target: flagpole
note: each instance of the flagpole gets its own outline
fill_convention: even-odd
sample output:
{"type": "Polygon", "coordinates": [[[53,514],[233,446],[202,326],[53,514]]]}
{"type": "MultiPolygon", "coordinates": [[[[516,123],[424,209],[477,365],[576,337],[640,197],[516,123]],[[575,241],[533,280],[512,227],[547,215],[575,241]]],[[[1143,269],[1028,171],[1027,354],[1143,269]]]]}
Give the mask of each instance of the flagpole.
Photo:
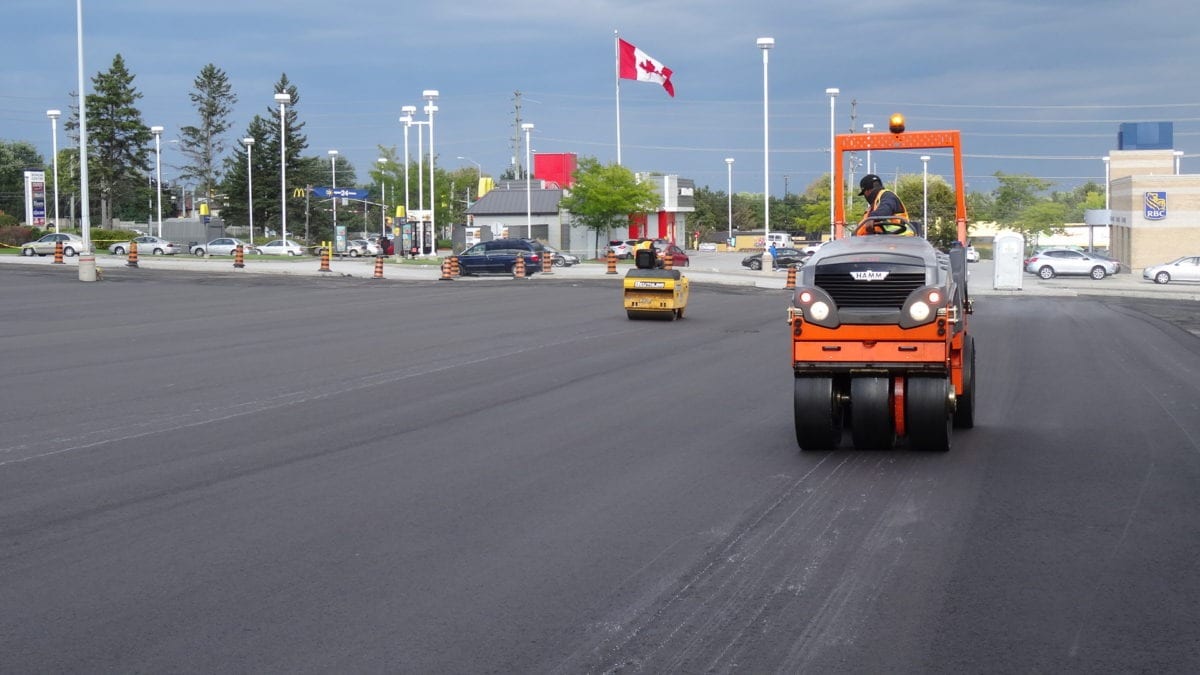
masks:
{"type": "Polygon", "coordinates": [[[614,29],[614,75],[616,94],[616,162],[619,167],[622,163],[621,154],[621,130],[620,107],[620,49],[618,31],[614,29]]]}

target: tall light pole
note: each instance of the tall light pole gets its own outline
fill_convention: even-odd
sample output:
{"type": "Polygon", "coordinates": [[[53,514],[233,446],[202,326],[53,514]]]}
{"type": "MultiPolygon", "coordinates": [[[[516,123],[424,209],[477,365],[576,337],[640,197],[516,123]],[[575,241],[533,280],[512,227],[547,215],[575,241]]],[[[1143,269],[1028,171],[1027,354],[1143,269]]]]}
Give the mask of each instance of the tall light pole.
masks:
{"type": "Polygon", "coordinates": [[[735,159],[733,158],[724,158],[727,165],[727,215],[728,229],[727,246],[732,246],[733,235],[732,234],[732,169],[735,159]]]}
{"type": "Polygon", "coordinates": [[[387,211],[386,194],[386,184],[384,177],[383,171],[389,161],[385,157],[379,157],[376,162],[380,165],[381,206],[381,237],[386,237],[386,215],[387,211]]]}
{"type": "Polygon", "coordinates": [[[424,155],[423,134],[421,130],[422,126],[428,125],[428,122],[414,121],[410,124],[417,127],[418,141],[418,164],[417,168],[418,188],[418,209],[419,215],[417,221],[417,235],[415,241],[419,248],[418,252],[423,255],[424,248],[424,155]]]}
{"type": "Polygon", "coordinates": [[[835,235],[834,212],[834,198],[835,168],[834,164],[835,158],[835,105],[836,99],[840,91],[838,88],[828,88],[824,91],[830,98],[830,213],[831,241],[835,235]]]}
{"type": "MultiPolygon", "coordinates": [[[[336,159],[339,151],[335,149],[331,149],[326,153],[330,156],[331,164],[331,178],[332,184],[331,193],[333,204],[332,216],[333,218],[333,228],[336,248],[337,220],[337,204],[338,200],[336,178],[336,159]]],[[[336,251],[339,253],[342,251],[336,251]]]]}
{"type": "Polygon", "coordinates": [[[1102,159],[1105,169],[1105,208],[1106,210],[1110,209],[1110,156],[1104,156],[1102,159]]]}
{"type": "Polygon", "coordinates": [[[1184,152],[1180,150],[1173,151],[1174,161],[1174,174],[1179,175],[1181,171],[1181,159],[1184,154],[1184,152]]]}
{"type": "Polygon", "coordinates": [[[409,220],[410,216],[409,201],[409,166],[410,162],[409,145],[409,137],[408,132],[413,123],[412,115],[416,112],[415,106],[407,105],[401,108],[402,115],[399,120],[405,125],[404,144],[404,191],[405,221],[409,220]]]}
{"type": "Polygon", "coordinates": [[[281,239],[286,247],[287,237],[286,185],[286,132],[285,109],[287,104],[291,102],[291,95],[285,91],[274,95],[274,100],[279,104],[280,116],[279,135],[280,155],[281,191],[281,239]]]}
{"type": "Polygon", "coordinates": [[[76,0],[77,28],[77,84],[79,136],[80,187],[81,207],[81,236],[82,240],[78,272],[79,281],[90,282],[97,280],[94,256],[92,250],[90,229],[88,173],[88,143],[86,93],[84,76],[82,0],[76,0]]]}
{"type": "Polygon", "coordinates": [[[430,205],[430,256],[436,257],[436,244],[437,240],[436,229],[436,206],[435,173],[434,124],[434,114],[439,108],[434,104],[440,94],[437,90],[424,90],[422,95],[427,101],[425,108],[428,117],[429,133],[429,159],[430,205]]]}
{"type": "Polygon", "coordinates": [[[762,53],[763,75],[763,110],[764,154],[764,244],[763,255],[761,268],[765,271],[770,272],[774,269],[773,261],[768,265],[770,224],[769,207],[770,179],[769,174],[769,113],[768,58],[769,50],[773,48],[775,43],[774,39],[770,37],[759,37],[756,42],[762,53]]]}
{"type": "Polygon", "coordinates": [[[59,117],[62,113],[62,110],[46,110],[46,117],[50,118],[50,146],[53,150],[54,156],[54,232],[59,232],[59,117]]]}
{"type": "Polygon", "coordinates": [[[247,153],[248,208],[249,236],[249,242],[252,247],[254,243],[253,194],[252,171],[252,148],[255,142],[254,137],[247,137],[242,139],[242,143],[245,145],[247,153]]]}
{"type": "MultiPolygon", "coordinates": [[[[873,174],[874,172],[871,162],[871,150],[869,146],[866,152],[866,169],[865,173],[869,174],[873,174]]],[[[867,122],[862,125],[868,136],[871,134],[875,124],[867,122]]]]}
{"type": "Polygon", "coordinates": [[[535,125],[532,123],[523,123],[522,128],[525,134],[525,157],[526,169],[525,173],[526,189],[527,217],[527,237],[532,239],[531,198],[531,175],[530,171],[531,167],[530,158],[531,154],[530,145],[530,134],[535,125]]]}
{"type": "Polygon", "coordinates": [[[162,201],[161,178],[161,135],[164,130],[164,126],[152,126],[151,131],[154,136],[155,142],[156,168],[157,213],[157,236],[161,238],[163,234],[162,229],[162,201]]]}
{"type": "Polygon", "coordinates": [[[928,217],[928,163],[930,159],[930,155],[922,155],[920,158],[923,164],[923,205],[922,216],[924,233],[924,237],[928,239],[929,218],[928,217]]]}

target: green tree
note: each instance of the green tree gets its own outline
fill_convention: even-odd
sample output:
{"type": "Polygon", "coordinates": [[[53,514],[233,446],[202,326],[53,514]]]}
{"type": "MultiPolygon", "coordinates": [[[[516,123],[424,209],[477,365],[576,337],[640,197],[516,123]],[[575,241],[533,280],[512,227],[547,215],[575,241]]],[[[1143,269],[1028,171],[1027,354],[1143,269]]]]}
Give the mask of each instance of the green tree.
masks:
{"type": "Polygon", "coordinates": [[[257,235],[264,234],[267,221],[267,213],[273,209],[277,214],[280,198],[279,167],[279,155],[277,141],[272,152],[268,141],[278,128],[278,114],[273,121],[258,114],[249,122],[245,137],[255,139],[255,143],[248,149],[239,142],[231,154],[225,157],[220,192],[226,197],[220,213],[228,225],[247,226],[251,223],[249,208],[253,205],[253,224],[257,235]],[[253,199],[248,199],[248,191],[253,188],[253,199]],[[249,169],[247,165],[247,154],[250,160],[249,169]]]}
{"type": "Polygon", "coordinates": [[[996,172],[995,176],[999,184],[993,192],[993,219],[998,223],[1004,225],[1014,225],[1020,218],[1022,213],[1040,199],[1038,194],[1046,190],[1051,186],[1050,182],[1028,175],[1013,175],[996,172]]]}
{"type": "MultiPolygon", "coordinates": [[[[24,218],[24,169],[35,169],[45,166],[45,161],[32,144],[25,141],[0,141],[0,211],[4,211],[20,220],[24,218]]],[[[52,164],[46,168],[47,185],[52,187],[52,164]]],[[[48,211],[52,214],[53,206],[48,203],[48,211]]]]}
{"type": "Polygon", "coordinates": [[[601,235],[607,240],[611,228],[623,224],[630,214],[648,212],[656,208],[660,201],[650,182],[638,182],[631,171],[617,164],[603,165],[594,157],[580,158],[574,175],[574,185],[569,194],[560,202],[560,206],[571,213],[576,222],[582,224],[595,232],[595,252],[599,255],[601,235]]]}
{"type": "MultiPolygon", "coordinates": [[[[89,181],[97,187],[102,228],[111,229],[114,215],[137,218],[142,214],[146,198],[154,192],[145,182],[150,169],[153,137],[135,103],[143,96],[133,85],[135,76],[130,73],[121,54],[116,54],[108,71],[99,73],[92,78],[94,93],[87,95],[89,164],[89,181]]],[[[76,107],[64,127],[78,131],[79,112],[76,107]]]]}
{"type": "Polygon", "coordinates": [[[1033,242],[1042,234],[1061,233],[1065,224],[1068,208],[1066,204],[1046,200],[1036,201],[1025,208],[1017,218],[1009,225],[1013,229],[1022,233],[1027,242],[1033,242]]]}
{"type": "Polygon", "coordinates": [[[941,175],[929,175],[928,180],[928,214],[922,213],[926,199],[925,188],[925,175],[905,174],[898,177],[896,193],[904,204],[910,219],[921,221],[925,224],[928,239],[936,246],[944,248],[949,247],[957,238],[957,217],[956,194],[954,189],[941,175]]]}
{"type": "Polygon", "coordinates": [[[193,83],[194,89],[189,96],[199,116],[199,124],[180,127],[181,139],[180,150],[188,160],[180,170],[180,179],[197,182],[199,192],[211,199],[217,185],[220,181],[219,162],[226,149],[225,133],[232,127],[229,118],[233,106],[237,101],[237,97],[233,92],[226,73],[212,64],[205,65],[193,83]]]}
{"type": "MultiPolygon", "coordinates": [[[[303,153],[308,147],[307,137],[301,132],[305,124],[299,121],[298,111],[301,98],[295,85],[290,82],[284,72],[274,86],[274,94],[286,93],[290,95],[290,102],[285,106],[284,121],[281,127],[278,105],[269,106],[267,114],[264,118],[266,125],[266,137],[261,139],[261,146],[255,146],[255,159],[261,155],[269,163],[264,165],[265,173],[261,174],[267,185],[281,186],[281,137],[284,144],[283,151],[287,182],[285,192],[285,198],[289,233],[302,232],[305,221],[305,195],[295,196],[297,190],[316,183],[313,176],[320,170],[310,161],[302,172],[303,153]]],[[[265,223],[280,231],[282,224],[282,213],[279,200],[267,200],[264,204],[265,223]]],[[[254,182],[258,182],[260,174],[256,173],[254,182]]]]}

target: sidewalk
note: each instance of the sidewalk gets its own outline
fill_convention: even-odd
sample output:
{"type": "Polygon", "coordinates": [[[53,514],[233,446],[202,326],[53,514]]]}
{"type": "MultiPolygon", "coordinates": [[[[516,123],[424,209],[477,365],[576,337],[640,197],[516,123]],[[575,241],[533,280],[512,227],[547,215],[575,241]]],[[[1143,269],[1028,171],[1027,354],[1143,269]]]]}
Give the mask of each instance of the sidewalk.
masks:
{"type": "MultiPolygon", "coordinates": [[[[997,290],[993,288],[993,267],[991,261],[969,264],[969,283],[971,296],[1113,296],[1200,301],[1200,285],[1179,283],[1161,285],[1142,279],[1140,270],[1116,275],[1098,281],[1087,277],[1060,277],[1048,280],[1029,274],[1023,276],[1021,290],[997,290]]],[[[331,259],[328,272],[320,271],[320,258],[275,259],[246,255],[244,268],[234,268],[232,256],[200,257],[180,255],[176,256],[140,256],[139,269],[204,271],[225,274],[267,274],[324,277],[374,278],[375,257],[331,259]]],[[[776,290],[784,290],[787,275],[785,269],[772,272],[754,271],[740,267],[740,254],[692,254],[691,266],[679,269],[694,283],[731,285],[776,290]]],[[[604,262],[588,262],[568,267],[555,267],[551,274],[536,273],[529,282],[580,279],[612,279],[617,284],[633,266],[627,262],[619,264],[615,275],[609,275],[604,262]]],[[[420,265],[399,263],[393,258],[384,262],[383,279],[414,281],[434,281],[442,278],[439,264],[420,265]]],[[[127,270],[127,257],[96,253],[97,268],[103,271],[127,270]]],[[[0,263],[54,267],[52,256],[30,257],[0,255],[0,263]]],[[[478,277],[458,277],[455,281],[502,280],[511,278],[501,275],[478,277]]],[[[71,256],[61,267],[77,267],[79,258],[71,256]]]]}

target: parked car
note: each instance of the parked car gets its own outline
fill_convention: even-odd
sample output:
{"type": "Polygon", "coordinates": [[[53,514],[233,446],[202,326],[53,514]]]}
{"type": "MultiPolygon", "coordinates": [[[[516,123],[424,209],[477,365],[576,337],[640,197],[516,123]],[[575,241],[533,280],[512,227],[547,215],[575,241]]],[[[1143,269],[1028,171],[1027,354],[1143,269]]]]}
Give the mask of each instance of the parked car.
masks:
{"type": "Polygon", "coordinates": [[[198,244],[191,247],[191,253],[196,256],[212,255],[234,255],[238,245],[243,246],[243,254],[252,254],[259,253],[258,249],[251,244],[240,239],[228,237],[214,239],[206,244],[198,244]]]}
{"type": "Polygon", "coordinates": [[[1200,256],[1185,256],[1170,262],[1146,267],[1143,271],[1143,279],[1152,280],[1158,284],[1166,284],[1172,281],[1200,281],[1200,256]]]}
{"type": "Polygon", "coordinates": [[[974,246],[968,246],[966,250],[966,258],[967,262],[980,262],[980,255],[974,246]]]}
{"type": "Polygon", "coordinates": [[[1043,279],[1050,279],[1060,275],[1087,275],[1097,280],[1118,272],[1120,268],[1119,262],[1094,254],[1090,254],[1073,248],[1048,248],[1038,252],[1025,261],[1025,271],[1036,274],[1043,279]]]}
{"type": "Polygon", "coordinates": [[[633,258],[635,247],[640,241],[636,239],[628,239],[626,240],[612,240],[609,244],[609,249],[613,251],[619,259],[633,258]]]}
{"type": "Polygon", "coordinates": [[[552,264],[556,267],[568,267],[580,263],[580,258],[574,255],[560,251],[549,245],[544,244],[542,245],[546,252],[553,256],[552,264]]]}
{"type": "Polygon", "coordinates": [[[55,253],[56,243],[60,241],[63,243],[63,255],[69,257],[74,256],[83,250],[83,241],[80,236],[72,233],[48,233],[35,241],[21,244],[21,255],[26,256],[36,255],[40,256],[51,255],[55,253]]]}
{"type": "MultiPolygon", "coordinates": [[[[183,250],[180,245],[160,237],[149,235],[134,237],[132,241],[137,243],[138,253],[146,255],[173,255],[183,250]]],[[[130,241],[112,243],[107,249],[112,255],[126,255],[131,249],[130,241]]]]}
{"type": "Polygon", "coordinates": [[[266,244],[257,247],[259,252],[264,255],[279,255],[300,256],[305,255],[305,248],[298,243],[292,240],[272,240],[266,244]]]}
{"type": "Polygon", "coordinates": [[[686,252],[677,245],[668,243],[661,240],[657,240],[653,243],[656,250],[656,266],[660,268],[664,266],[665,256],[669,254],[672,256],[672,267],[674,268],[690,266],[690,259],[686,252]]]}
{"type": "MultiPolygon", "coordinates": [[[[783,269],[795,265],[803,265],[811,255],[794,248],[776,248],[775,264],[777,269],[783,269]]],[[[743,267],[747,267],[753,270],[762,270],[762,255],[764,253],[761,252],[744,257],[741,263],[743,267]]]]}
{"type": "Polygon", "coordinates": [[[353,239],[348,241],[348,245],[352,245],[362,252],[362,255],[373,256],[379,255],[380,249],[377,244],[369,240],[359,238],[361,239],[353,239]]]}
{"type": "Polygon", "coordinates": [[[489,273],[512,274],[518,255],[525,260],[525,276],[530,276],[541,269],[541,257],[546,251],[540,242],[521,239],[497,239],[476,244],[464,250],[458,257],[460,273],[465,276],[489,273]]]}

